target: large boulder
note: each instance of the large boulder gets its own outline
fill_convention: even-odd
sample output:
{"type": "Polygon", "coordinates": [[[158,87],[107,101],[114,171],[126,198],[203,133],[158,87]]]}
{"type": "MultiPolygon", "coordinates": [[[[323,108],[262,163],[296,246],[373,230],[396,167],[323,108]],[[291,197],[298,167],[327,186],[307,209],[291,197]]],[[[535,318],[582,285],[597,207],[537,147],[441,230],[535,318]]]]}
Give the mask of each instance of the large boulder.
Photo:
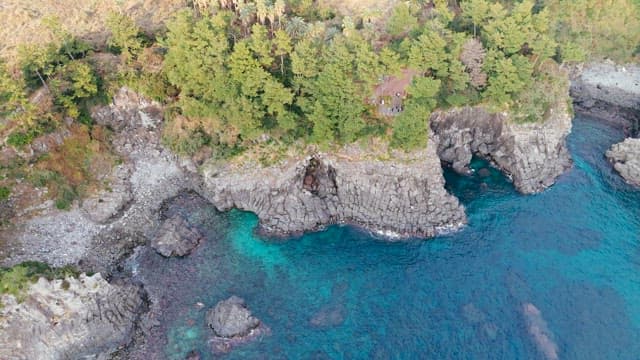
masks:
{"type": "Polygon", "coordinates": [[[640,139],[634,138],[627,138],[622,142],[614,145],[606,153],[607,158],[612,162],[614,167],[627,182],[636,186],[640,186],[640,139]]]}
{"type": "Polygon", "coordinates": [[[21,302],[12,295],[3,295],[0,310],[0,359],[14,360],[23,359],[60,359],[105,358],[120,347],[129,343],[133,333],[135,323],[143,307],[142,291],[139,287],[128,284],[117,285],[108,283],[98,274],[87,276],[83,274],[77,278],[69,278],[49,281],[43,278],[28,288],[21,302]]]}
{"type": "Polygon", "coordinates": [[[211,327],[217,336],[226,338],[241,337],[248,335],[252,330],[257,328],[260,324],[260,320],[251,315],[251,311],[245,307],[244,300],[236,296],[232,296],[229,299],[218,302],[214,308],[208,311],[206,317],[208,326],[211,327]]]}
{"type": "Polygon", "coordinates": [[[232,350],[233,348],[242,344],[256,340],[270,333],[270,329],[266,326],[258,319],[252,315],[250,310],[245,307],[244,300],[236,296],[233,296],[228,299],[218,302],[216,306],[208,311],[206,315],[206,321],[208,326],[213,329],[214,335],[209,341],[212,350],[214,354],[226,353],[232,350]]]}
{"type": "Polygon", "coordinates": [[[184,256],[190,253],[199,244],[203,237],[200,231],[189,224],[189,222],[179,215],[175,215],[164,222],[151,242],[151,245],[157,252],[166,257],[175,256],[184,256]]]}

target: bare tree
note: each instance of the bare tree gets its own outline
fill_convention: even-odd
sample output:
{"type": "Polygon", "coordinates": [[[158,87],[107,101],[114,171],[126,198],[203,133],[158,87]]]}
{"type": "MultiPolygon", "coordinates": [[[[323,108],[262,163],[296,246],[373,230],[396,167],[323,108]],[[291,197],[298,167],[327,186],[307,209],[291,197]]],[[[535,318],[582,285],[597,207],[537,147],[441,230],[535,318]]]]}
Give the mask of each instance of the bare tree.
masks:
{"type": "Polygon", "coordinates": [[[471,38],[463,46],[460,56],[460,60],[465,66],[467,71],[470,75],[471,83],[474,87],[479,89],[486,86],[487,78],[487,74],[482,71],[483,62],[486,54],[486,52],[481,42],[475,38],[471,38]]]}

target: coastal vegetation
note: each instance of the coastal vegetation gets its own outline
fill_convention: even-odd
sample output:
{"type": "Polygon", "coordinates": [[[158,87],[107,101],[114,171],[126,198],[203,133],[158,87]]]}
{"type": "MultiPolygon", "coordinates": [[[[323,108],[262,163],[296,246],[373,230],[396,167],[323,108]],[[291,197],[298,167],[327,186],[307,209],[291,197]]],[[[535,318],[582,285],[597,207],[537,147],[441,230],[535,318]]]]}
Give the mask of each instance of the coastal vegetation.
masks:
{"type": "Polygon", "coordinates": [[[94,163],[107,168],[119,161],[109,146],[109,129],[92,122],[90,107],[107,102],[116,89],[125,85],[164,104],[166,111],[163,139],[177,153],[192,155],[206,149],[211,156],[226,158],[250,149],[292,147],[312,143],[325,148],[375,138],[405,151],[425,146],[428,136],[428,120],[433,110],[479,104],[495,112],[508,112],[514,122],[542,121],[555,101],[566,98],[567,77],[561,65],[608,57],[618,62],[637,61],[640,41],[639,4],[630,0],[455,1],[421,0],[393,3],[378,11],[337,13],[325,1],[293,0],[236,0],[230,1],[194,0],[175,13],[162,31],[144,32],[134,20],[119,11],[101,15],[108,35],[105,43],[83,41],[58,17],[48,16],[40,20],[53,36],[49,44],[22,44],[14,56],[0,65],[0,131],[3,160],[0,167],[0,201],[8,201],[16,182],[27,182],[36,187],[45,187],[60,209],[68,208],[74,199],[100,185],[94,163]],[[24,155],[37,138],[56,133],[64,135],[62,142],[35,156],[24,155]],[[381,90],[391,82],[399,86],[392,91],[381,90]]]}
{"type": "MultiPolygon", "coordinates": [[[[41,276],[48,280],[59,279],[64,279],[67,277],[77,277],[80,273],[71,266],[67,266],[60,268],[52,268],[46,264],[39,262],[30,261],[21,263],[10,268],[0,268],[0,296],[6,294],[14,296],[17,301],[22,301],[30,284],[35,283],[41,276]]],[[[68,282],[62,282],[62,287],[69,286],[68,282]]],[[[2,302],[0,302],[0,307],[2,306],[2,302]]]]}

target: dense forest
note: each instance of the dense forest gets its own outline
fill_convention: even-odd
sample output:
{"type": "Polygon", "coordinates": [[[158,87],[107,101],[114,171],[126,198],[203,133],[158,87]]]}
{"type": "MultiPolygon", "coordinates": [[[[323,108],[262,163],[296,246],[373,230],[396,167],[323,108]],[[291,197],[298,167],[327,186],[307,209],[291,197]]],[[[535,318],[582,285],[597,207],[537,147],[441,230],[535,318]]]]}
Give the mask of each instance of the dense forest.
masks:
{"type": "Polygon", "coordinates": [[[508,111],[515,122],[541,121],[554,101],[566,101],[567,74],[562,68],[567,64],[609,58],[621,63],[637,61],[640,42],[640,5],[630,0],[580,0],[468,1],[418,0],[399,2],[389,12],[372,10],[362,14],[339,14],[313,0],[194,0],[166,23],[166,30],[154,34],[143,33],[133,20],[120,13],[110,13],[106,22],[111,35],[106,45],[90,44],[70,34],[58,18],[48,17],[42,20],[55,36],[55,41],[44,46],[25,44],[19,48],[18,57],[0,65],[0,147],[19,151],[40,136],[66,126],[73,135],[51,153],[27,160],[18,156],[0,166],[0,201],[9,196],[14,179],[25,179],[38,186],[47,185],[60,208],[66,208],[74,198],[92,186],[92,162],[116,163],[117,157],[109,153],[109,129],[92,123],[90,107],[107,101],[124,84],[166,105],[166,119],[163,136],[165,143],[178,153],[191,155],[206,147],[213,156],[227,157],[266,143],[284,145],[315,143],[325,147],[376,137],[406,151],[426,145],[429,115],[436,109],[480,104],[492,111],[508,111]]]}

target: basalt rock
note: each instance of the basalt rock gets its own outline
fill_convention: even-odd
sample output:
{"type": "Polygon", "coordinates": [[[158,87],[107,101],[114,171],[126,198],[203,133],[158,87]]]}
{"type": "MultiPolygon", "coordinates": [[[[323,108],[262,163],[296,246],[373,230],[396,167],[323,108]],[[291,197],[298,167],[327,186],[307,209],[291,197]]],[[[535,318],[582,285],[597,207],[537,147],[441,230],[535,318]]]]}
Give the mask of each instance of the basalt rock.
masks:
{"type": "Polygon", "coordinates": [[[258,319],[252,315],[250,310],[245,305],[244,300],[236,296],[233,296],[228,299],[218,302],[215,307],[208,311],[206,317],[207,325],[214,331],[214,336],[210,341],[214,353],[224,353],[229,351],[234,347],[254,340],[263,335],[269,334],[270,330],[258,319]]]}
{"type": "Polygon", "coordinates": [[[614,145],[606,153],[607,158],[612,162],[614,167],[627,182],[636,186],[640,186],[640,139],[634,138],[627,138],[622,142],[614,145]]]}
{"type": "Polygon", "coordinates": [[[360,154],[334,154],[314,153],[303,158],[293,159],[272,167],[264,167],[247,164],[238,167],[228,164],[207,164],[203,172],[207,197],[221,210],[237,208],[254,212],[260,219],[259,228],[261,232],[271,235],[285,235],[315,230],[329,224],[344,223],[362,226],[371,230],[392,232],[404,236],[414,236],[429,237],[444,229],[457,228],[466,222],[464,210],[457,200],[444,189],[444,180],[439,160],[435,152],[437,140],[431,139],[426,149],[415,153],[399,155],[392,160],[381,161],[364,157],[360,154]]]}
{"type": "Polygon", "coordinates": [[[3,306],[0,310],[0,358],[10,360],[37,359],[61,359],[104,358],[130,341],[135,322],[143,306],[142,290],[138,287],[129,284],[115,285],[107,283],[99,274],[88,276],[82,274],[78,279],[72,278],[48,281],[43,278],[29,288],[23,301],[19,302],[11,295],[2,296],[3,306]]]}
{"type": "Polygon", "coordinates": [[[155,237],[151,240],[151,245],[157,252],[166,257],[175,256],[184,256],[188,254],[199,244],[203,237],[199,230],[191,226],[188,221],[179,215],[175,215],[163,223],[155,237]]]}
{"type": "Polygon", "coordinates": [[[491,114],[481,107],[467,107],[434,113],[430,119],[431,129],[439,139],[438,154],[442,161],[449,163],[457,172],[465,174],[470,171],[468,167],[473,156],[475,155],[488,160],[512,178],[515,186],[521,193],[534,193],[539,192],[552,185],[558,176],[571,166],[571,161],[566,145],[566,136],[571,132],[571,118],[564,103],[559,103],[556,107],[551,108],[544,122],[516,124],[512,122],[506,113],[491,114]]]}
{"type": "Polygon", "coordinates": [[[628,136],[637,136],[640,129],[640,67],[636,65],[616,65],[611,62],[589,64],[585,67],[573,69],[571,79],[571,95],[574,101],[574,107],[577,111],[598,117],[623,127],[628,136]]]}

